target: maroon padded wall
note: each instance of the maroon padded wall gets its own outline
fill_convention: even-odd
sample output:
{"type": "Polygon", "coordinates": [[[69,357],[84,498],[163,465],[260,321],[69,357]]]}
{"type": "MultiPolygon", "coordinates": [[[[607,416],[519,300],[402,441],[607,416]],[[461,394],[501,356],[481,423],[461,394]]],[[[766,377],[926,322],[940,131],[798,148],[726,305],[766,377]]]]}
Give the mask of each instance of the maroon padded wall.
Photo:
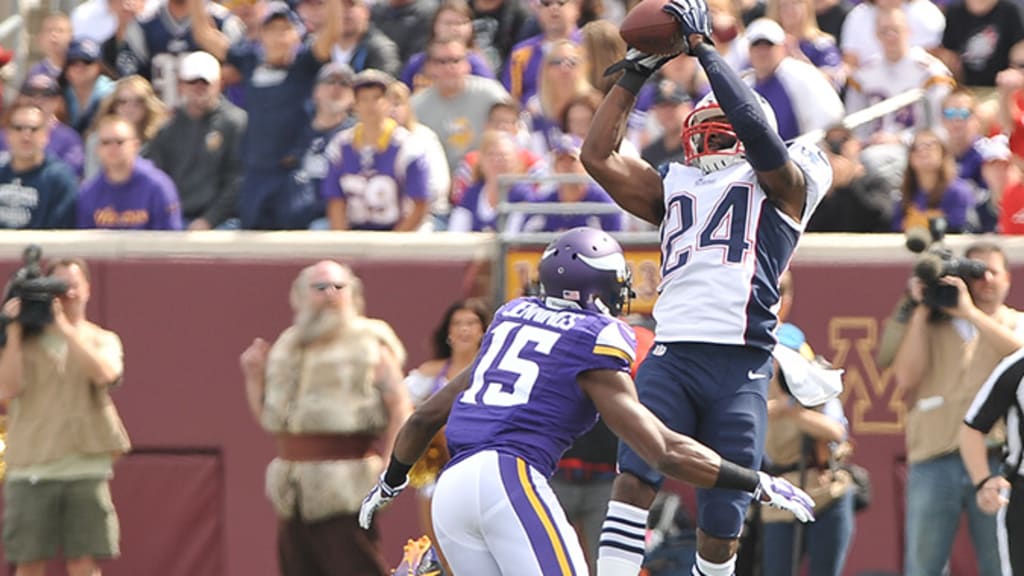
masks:
{"type": "MultiPolygon", "coordinates": [[[[274,454],[271,443],[247,412],[237,361],[238,355],[256,335],[272,340],[289,322],[287,295],[292,278],[305,261],[278,262],[175,260],[93,261],[94,291],[92,318],[122,335],[126,353],[126,380],[114,396],[138,451],[119,462],[113,488],[122,520],[124,558],[105,567],[106,575],[193,575],[258,576],[276,574],[273,514],[263,495],[263,469],[274,454]]],[[[901,563],[903,491],[901,400],[895,395],[888,373],[879,370],[873,359],[883,320],[906,282],[907,267],[880,264],[849,266],[794,265],[796,301],[791,320],[803,328],[814,349],[847,370],[845,403],[857,445],[857,461],[871,470],[876,494],[871,510],[858,517],[856,538],[846,574],[851,575],[870,569],[899,570],[901,563]]],[[[354,266],[366,283],[368,314],[390,321],[410,351],[408,369],[426,359],[428,334],[449,302],[463,295],[471,263],[358,262],[354,266]]],[[[381,516],[386,555],[396,564],[405,539],[420,536],[413,497],[404,497],[381,516]]],[[[975,576],[966,552],[959,551],[953,574],[975,576]]],[[[6,275],[13,266],[0,264],[0,274],[6,275]]]]}

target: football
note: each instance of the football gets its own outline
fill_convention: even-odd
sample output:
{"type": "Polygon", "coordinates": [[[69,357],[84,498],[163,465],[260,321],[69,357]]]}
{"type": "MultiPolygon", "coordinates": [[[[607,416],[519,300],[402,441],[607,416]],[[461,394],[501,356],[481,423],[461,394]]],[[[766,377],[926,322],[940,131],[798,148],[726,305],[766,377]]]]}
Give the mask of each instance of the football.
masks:
{"type": "Polygon", "coordinates": [[[629,46],[649,54],[671,54],[681,51],[683,40],[678,22],[669,14],[661,10],[668,0],[642,0],[625,17],[620,27],[620,36],[629,46]]]}

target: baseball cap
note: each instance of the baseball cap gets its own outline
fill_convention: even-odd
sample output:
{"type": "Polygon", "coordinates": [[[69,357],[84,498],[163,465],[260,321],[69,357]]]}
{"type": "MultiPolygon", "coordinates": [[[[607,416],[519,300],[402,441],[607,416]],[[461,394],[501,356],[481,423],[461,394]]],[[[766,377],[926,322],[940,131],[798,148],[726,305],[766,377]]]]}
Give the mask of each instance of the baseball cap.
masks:
{"type": "Polygon", "coordinates": [[[767,41],[774,45],[780,45],[784,43],[785,39],[785,32],[777,22],[768,18],[759,18],[751,23],[746,29],[746,38],[751,45],[759,41],[767,41]]]}
{"type": "Polygon", "coordinates": [[[672,105],[677,105],[690,102],[691,100],[688,93],[678,84],[669,80],[663,80],[657,86],[654,96],[653,105],[667,104],[672,105]]]}
{"type": "Polygon", "coordinates": [[[343,84],[351,87],[354,82],[355,74],[349,65],[339,62],[331,62],[322,66],[317,77],[317,83],[321,83],[332,78],[340,78],[343,84]]]}
{"type": "Polygon", "coordinates": [[[197,51],[189,54],[182,59],[180,64],[179,75],[180,80],[187,82],[202,80],[210,84],[217,82],[220,78],[220,63],[211,54],[201,51],[197,51]]]}
{"type": "Polygon", "coordinates": [[[569,156],[575,158],[579,158],[582,146],[582,141],[578,136],[564,134],[556,139],[551,148],[553,155],[558,156],[569,156]]]}
{"type": "Polygon", "coordinates": [[[67,63],[76,62],[94,63],[100,59],[100,47],[96,42],[88,38],[78,38],[71,41],[67,50],[66,59],[67,63]]]}
{"type": "Polygon", "coordinates": [[[56,79],[46,74],[33,74],[26,79],[21,88],[21,94],[29,96],[55,96],[60,94],[60,89],[56,79]]]}
{"type": "Polygon", "coordinates": [[[262,21],[262,25],[266,25],[270,22],[276,19],[282,18],[286,20],[294,26],[298,28],[302,28],[302,22],[298,15],[294,12],[286,2],[279,0],[275,0],[267,4],[265,12],[262,21]]]}
{"type": "Polygon", "coordinates": [[[377,86],[386,91],[390,85],[394,82],[394,78],[385,72],[374,69],[367,69],[355,74],[352,84],[353,90],[368,86],[377,86]]]}

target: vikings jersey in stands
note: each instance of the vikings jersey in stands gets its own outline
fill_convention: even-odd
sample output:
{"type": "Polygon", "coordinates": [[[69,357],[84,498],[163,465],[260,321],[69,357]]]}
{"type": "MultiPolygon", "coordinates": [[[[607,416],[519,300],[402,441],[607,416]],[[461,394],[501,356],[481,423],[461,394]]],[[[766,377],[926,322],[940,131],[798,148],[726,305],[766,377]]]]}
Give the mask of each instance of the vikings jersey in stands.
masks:
{"type": "Polygon", "coordinates": [[[559,459],[575,438],[590,429],[598,418],[595,407],[576,382],[577,374],[588,370],[607,369],[628,372],[635,355],[636,339],[631,327],[618,320],[592,311],[550,305],[537,298],[518,298],[500,307],[483,339],[477,362],[473,368],[471,386],[454,402],[446,430],[448,445],[452,457],[449,467],[476,453],[491,450],[521,458],[546,477],[552,476],[559,459]]]}
{"type": "MultiPolygon", "coordinates": [[[[151,81],[158,96],[172,109],[177,105],[177,80],[181,57],[190,52],[200,50],[193,37],[190,19],[174,20],[165,3],[149,17],[127,28],[123,41],[118,44],[113,38],[104,44],[104,59],[112,62],[119,77],[137,74],[151,81]]],[[[210,1],[206,6],[207,13],[212,17],[215,26],[225,34],[232,44],[244,37],[244,25],[224,6],[210,1]]]]}
{"type": "Polygon", "coordinates": [[[331,163],[320,190],[327,201],[336,198],[344,199],[349,226],[352,230],[391,230],[401,221],[407,200],[429,201],[430,197],[428,185],[429,171],[425,155],[406,129],[389,120],[386,128],[376,143],[363,143],[361,124],[339,133],[328,146],[327,153],[331,163]]]}
{"type": "Polygon", "coordinates": [[[803,171],[807,192],[803,216],[798,223],[777,208],[767,197],[750,165],[744,161],[708,174],[696,168],[673,162],[664,168],[665,216],[661,229],[662,277],[654,312],[658,342],[695,342],[750,346],[770,350],[776,342],[773,332],[777,322],[778,280],[789,263],[805,225],[813,211],[831,186],[832,170],[823,152],[815,146],[795,142],[789,149],[790,159],[803,171]]]}
{"type": "Polygon", "coordinates": [[[869,137],[872,133],[880,130],[891,133],[899,133],[908,129],[941,125],[943,102],[956,83],[948,68],[938,59],[919,47],[913,47],[900,61],[892,62],[879,55],[862,64],[849,78],[849,89],[846,96],[847,112],[852,113],[909,90],[919,88],[925,91],[925,98],[877,120],[863,125],[855,131],[863,138],[869,137]]]}

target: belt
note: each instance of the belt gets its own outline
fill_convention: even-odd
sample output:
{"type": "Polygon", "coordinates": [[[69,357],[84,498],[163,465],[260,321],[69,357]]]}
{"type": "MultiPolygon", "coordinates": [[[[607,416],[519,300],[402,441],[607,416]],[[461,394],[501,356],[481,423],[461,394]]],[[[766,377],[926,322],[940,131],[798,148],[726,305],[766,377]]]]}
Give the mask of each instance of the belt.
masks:
{"type": "Polygon", "coordinates": [[[302,462],[307,461],[344,460],[362,459],[377,452],[372,448],[376,438],[372,435],[356,434],[295,434],[281,433],[276,436],[277,451],[280,458],[285,460],[302,462]]]}

